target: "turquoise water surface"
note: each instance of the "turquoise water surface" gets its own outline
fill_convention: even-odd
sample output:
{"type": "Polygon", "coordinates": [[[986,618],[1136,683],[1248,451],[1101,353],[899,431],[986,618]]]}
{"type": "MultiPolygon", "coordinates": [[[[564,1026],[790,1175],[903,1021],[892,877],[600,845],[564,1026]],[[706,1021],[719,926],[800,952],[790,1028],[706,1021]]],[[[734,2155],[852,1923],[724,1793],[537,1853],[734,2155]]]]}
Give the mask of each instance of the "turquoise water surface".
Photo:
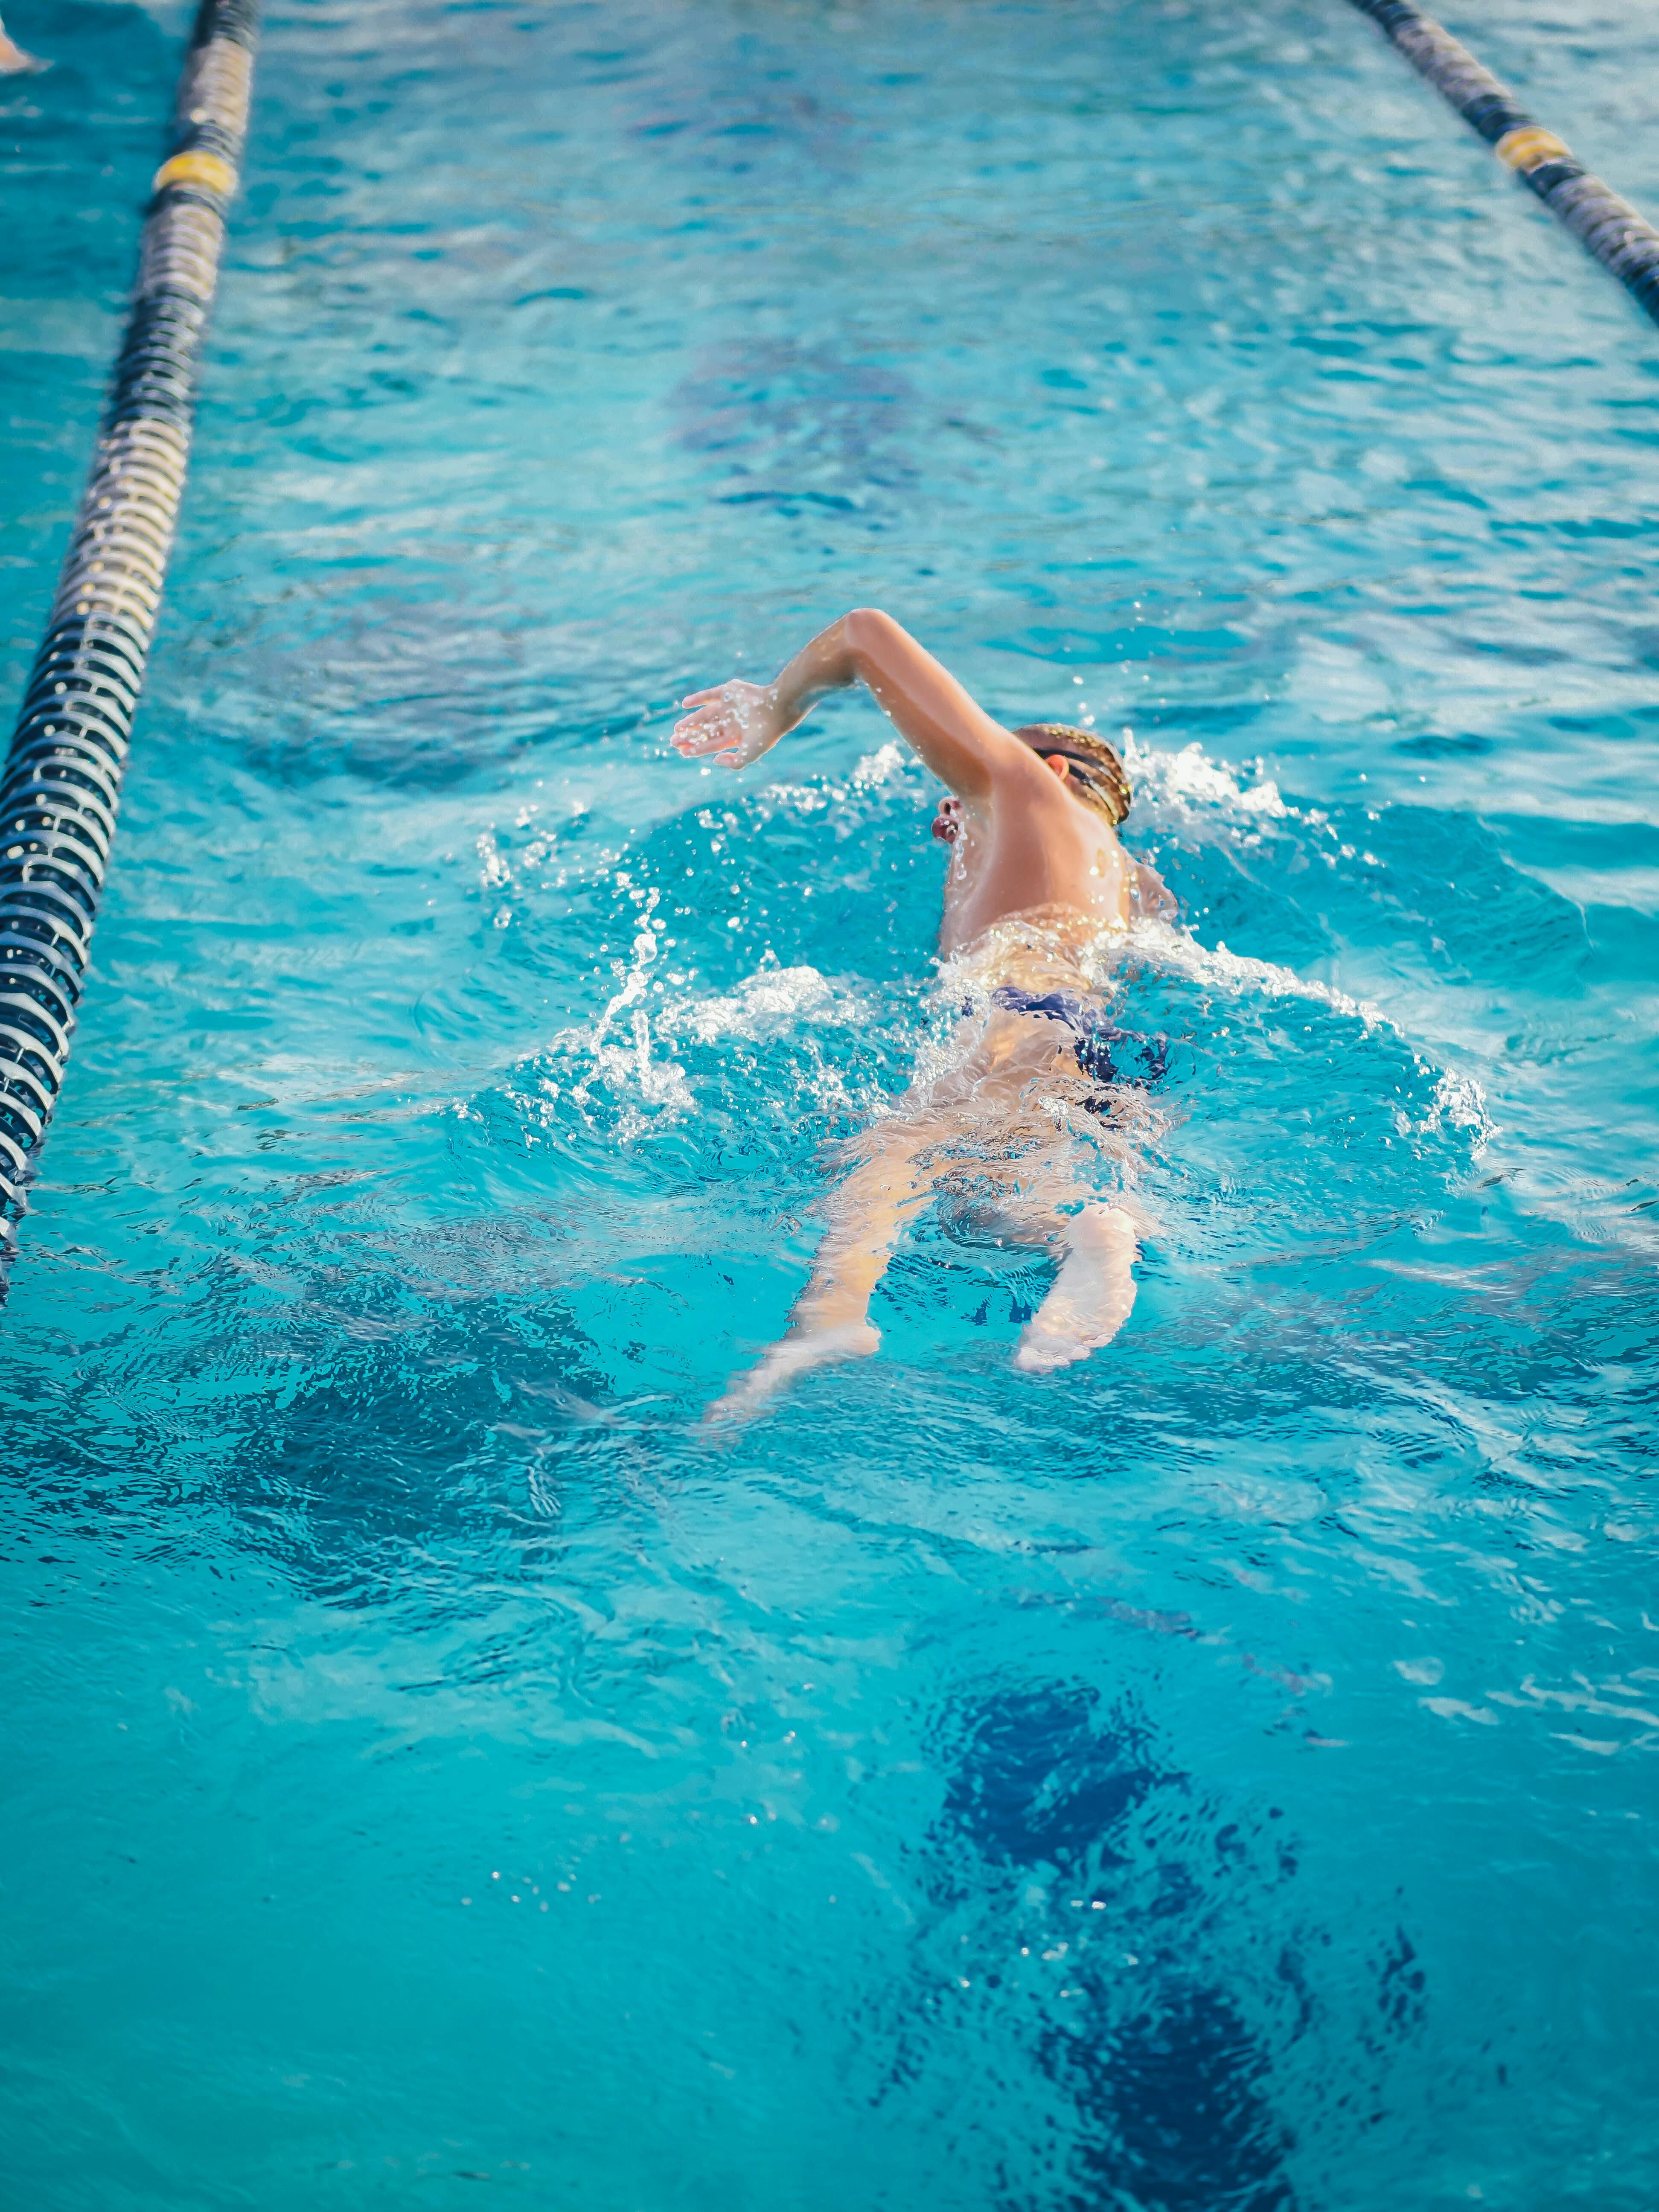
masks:
{"type": "MultiPolygon", "coordinates": [[[[1,2137],[7,2198],[35,2212],[520,2205],[602,2212],[1391,2212],[1402,2206],[1647,2212],[1659,2199],[1656,2049],[1659,629],[1653,593],[1659,334],[1340,0],[475,5],[282,1],[270,15],[185,514],[74,1060],[0,1330],[7,1516],[1,2137]],[[736,1436],[701,1433],[701,1410],[781,1326],[810,1255],[830,1147],[898,1091],[936,1031],[934,787],[866,701],[839,700],[746,778],[699,775],[667,750],[673,701],[693,685],[773,667],[856,603],[889,607],[1008,720],[1060,715],[1132,733],[1133,837],[1183,904],[1125,965],[1121,1020],[1173,1042],[1138,1130],[1150,1237],[1133,1318],[1108,1352],[1046,1382],[1009,1365],[1043,1269],[926,1216],[878,1296],[878,1358],[815,1377],[736,1436]]],[[[87,0],[15,0],[7,27],[55,68],[4,84],[5,678],[19,697],[84,472],[187,17],[87,0]]],[[[1659,208],[1659,22],[1640,0],[1496,0],[1449,21],[1617,188],[1659,208]]]]}

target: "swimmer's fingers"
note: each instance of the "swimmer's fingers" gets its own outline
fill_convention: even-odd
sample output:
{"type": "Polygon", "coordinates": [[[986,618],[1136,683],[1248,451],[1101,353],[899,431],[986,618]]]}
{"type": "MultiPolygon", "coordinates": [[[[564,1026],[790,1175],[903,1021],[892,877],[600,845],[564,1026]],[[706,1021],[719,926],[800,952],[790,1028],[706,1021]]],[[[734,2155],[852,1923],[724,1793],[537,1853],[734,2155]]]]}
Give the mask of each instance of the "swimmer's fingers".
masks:
{"type": "Polygon", "coordinates": [[[675,726],[671,741],[684,757],[714,755],[721,763],[735,769],[762,756],[781,735],[774,696],[759,686],[738,679],[709,691],[691,695],[684,703],[695,708],[675,726]]]}
{"type": "Polygon", "coordinates": [[[683,758],[690,759],[711,754],[717,763],[734,769],[743,766],[744,757],[738,732],[718,725],[704,727],[683,723],[673,732],[671,742],[683,758]]]}
{"type": "Polygon", "coordinates": [[[684,755],[696,755],[739,744],[743,734],[734,715],[726,708],[718,704],[706,708],[679,720],[672,732],[671,742],[684,755]]]}
{"type": "Polygon", "coordinates": [[[701,710],[687,719],[700,720],[711,710],[723,711],[747,722],[764,714],[766,708],[774,702],[774,695],[764,687],[742,678],[732,678],[724,684],[686,695],[679,703],[682,708],[701,710]]]}

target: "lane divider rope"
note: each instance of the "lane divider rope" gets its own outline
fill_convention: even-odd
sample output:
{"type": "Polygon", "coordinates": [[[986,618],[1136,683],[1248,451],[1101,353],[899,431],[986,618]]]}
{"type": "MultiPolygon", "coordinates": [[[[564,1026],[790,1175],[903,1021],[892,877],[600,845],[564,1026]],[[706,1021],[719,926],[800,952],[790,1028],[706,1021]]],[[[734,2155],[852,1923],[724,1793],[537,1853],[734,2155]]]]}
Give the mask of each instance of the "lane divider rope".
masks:
{"type": "Polygon", "coordinates": [[[1498,157],[1519,175],[1595,258],[1621,282],[1653,319],[1659,323],[1659,234],[1633,207],[1581,165],[1561,139],[1526,113],[1506,88],[1447,31],[1407,0],[1352,0],[1493,149],[1498,157]]]}
{"type": "Polygon", "coordinates": [[[167,158],[157,172],[142,234],[138,274],[86,490],[0,781],[0,1272],[15,1250],[16,1224],[62,1085],[116,823],[122,779],[186,471],[202,347],[245,141],[258,29],[257,0],[201,0],[173,109],[167,158]]]}

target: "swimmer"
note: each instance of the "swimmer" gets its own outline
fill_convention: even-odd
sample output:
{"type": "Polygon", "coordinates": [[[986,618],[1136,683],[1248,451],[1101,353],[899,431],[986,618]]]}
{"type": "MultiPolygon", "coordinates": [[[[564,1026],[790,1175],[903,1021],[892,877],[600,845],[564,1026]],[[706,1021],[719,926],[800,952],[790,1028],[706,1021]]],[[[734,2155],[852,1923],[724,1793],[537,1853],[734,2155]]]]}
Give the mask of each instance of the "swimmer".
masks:
{"type": "Polygon", "coordinates": [[[936,1199],[999,1243],[1049,1249],[1060,1261],[1051,1288],[1018,1341],[1015,1366],[1037,1375],[1064,1368],[1107,1345],[1125,1323],[1134,1301],[1137,1220],[1125,1204],[1103,1202],[1082,1178],[1087,1147],[1068,1127],[1072,1105],[1105,1122],[1114,1109],[1102,1087],[1120,1079],[1112,1047],[1140,1044],[1106,1020],[1097,976],[1102,952],[1137,914],[1173,907],[1160,881],[1127,854],[1116,833],[1131,802],[1127,781],[1115,750],[1089,732],[1056,723],[1003,727],[889,615],[860,608],[816,636],[769,686],[738,680],[689,696],[672,739],[680,754],[741,770],[769,751],[828,693],[863,684],[927,768],[946,786],[932,830],[950,848],[939,945],[964,1002],[955,1048],[940,1072],[918,1077],[896,1109],[849,1146],[853,1167],[825,1201],[826,1230],[784,1336],[710,1411],[714,1417],[744,1414],[803,1370],[876,1352],[880,1340],[867,1315],[871,1297],[907,1224],[936,1199]]]}

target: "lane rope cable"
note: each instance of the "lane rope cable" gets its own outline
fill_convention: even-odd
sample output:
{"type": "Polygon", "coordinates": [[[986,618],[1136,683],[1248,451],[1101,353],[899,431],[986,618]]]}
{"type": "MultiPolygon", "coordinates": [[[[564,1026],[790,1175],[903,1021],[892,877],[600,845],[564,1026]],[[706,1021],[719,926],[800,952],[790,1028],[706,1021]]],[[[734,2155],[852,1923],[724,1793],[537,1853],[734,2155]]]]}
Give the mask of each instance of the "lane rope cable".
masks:
{"type": "Polygon", "coordinates": [[[1436,87],[1510,168],[1515,171],[1595,258],[1625,285],[1653,320],[1659,323],[1659,234],[1632,206],[1578,162],[1561,139],[1527,114],[1507,88],[1447,31],[1407,0],[1352,0],[1352,4],[1373,20],[1425,78],[1436,87]]]}
{"type": "Polygon", "coordinates": [[[0,781],[0,1279],[15,1249],[16,1225],[62,1085],[114,832],[122,780],[187,466],[200,357],[246,137],[258,25],[257,0],[201,0],[175,100],[167,158],[156,173],[142,233],[138,272],[88,481],[0,781]]]}

